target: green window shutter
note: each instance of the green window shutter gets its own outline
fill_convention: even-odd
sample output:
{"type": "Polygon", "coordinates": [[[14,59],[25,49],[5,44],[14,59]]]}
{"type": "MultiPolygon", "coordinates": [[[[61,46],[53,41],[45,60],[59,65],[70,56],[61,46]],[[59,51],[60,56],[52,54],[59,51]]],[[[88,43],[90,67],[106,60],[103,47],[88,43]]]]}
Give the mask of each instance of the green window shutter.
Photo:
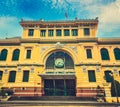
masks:
{"type": "Polygon", "coordinates": [[[70,31],[65,29],[64,32],[64,36],[70,36],[69,32],[70,31]]]}
{"type": "Polygon", "coordinates": [[[45,37],[46,35],[46,30],[41,30],[41,37],[45,37]]]}
{"type": "Polygon", "coordinates": [[[12,58],[12,61],[16,61],[20,59],[19,58],[20,51],[21,50],[17,49],[15,50],[14,50],[12,58]]]}
{"type": "Polygon", "coordinates": [[[88,72],[89,82],[96,82],[96,80],[95,71],[93,70],[88,70],[88,72]]]}
{"type": "Polygon", "coordinates": [[[23,74],[23,82],[28,82],[29,80],[29,71],[24,71],[23,74]]]}
{"type": "Polygon", "coordinates": [[[0,80],[2,80],[3,72],[4,71],[0,71],[0,80]]]}
{"type": "Polygon", "coordinates": [[[113,72],[109,71],[105,71],[104,74],[105,72],[105,76],[106,82],[112,82],[113,79],[110,74],[113,72]]]}
{"type": "Polygon", "coordinates": [[[7,58],[8,50],[7,49],[3,49],[1,52],[0,56],[0,60],[3,61],[5,61],[7,58]]]}
{"type": "Polygon", "coordinates": [[[30,59],[31,57],[31,50],[27,50],[26,59],[30,59]]]}
{"type": "Polygon", "coordinates": [[[78,36],[78,30],[76,29],[72,29],[72,36],[78,36]]]}
{"type": "Polygon", "coordinates": [[[51,37],[54,35],[54,31],[52,30],[48,30],[48,36],[51,37]]]}
{"type": "Polygon", "coordinates": [[[84,34],[85,36],[89,36],[90,34],[90,29],[88,28],[84,28],[84,34]]]}
{"type": "Polygon", "coordinates": [[[115,48],[114,51],[115,58],[116,60],[120,60],[120,49],[119,48],[115,48]]]}
{"type": "Polygon", "coordinates": [[[29,29],[28,34],[28,36],[33,36],[34,34],[34,29],[29,29]]]}
{"type": "Polygon", "coordinates": [[[62,35],[61,30],[56,30],[56,36],[61,36],[62,35]]]}
{"type": "Polygon", "coordinates": [[[87,58],[92,58],[92,53],[91,49],[86,49],[87,58]]]}
{"type": "Polygon", "coordinates": [[[110,60],[109,54],[107,49],[103,48],[101,50],[101,56],[102,60],[110,60]]]}
{"type": "Polygon", "coordinates": [[[16,75],[16,71],[11,71],[9,75],[9,78],[8,82],[15,82],[16,75]]]}

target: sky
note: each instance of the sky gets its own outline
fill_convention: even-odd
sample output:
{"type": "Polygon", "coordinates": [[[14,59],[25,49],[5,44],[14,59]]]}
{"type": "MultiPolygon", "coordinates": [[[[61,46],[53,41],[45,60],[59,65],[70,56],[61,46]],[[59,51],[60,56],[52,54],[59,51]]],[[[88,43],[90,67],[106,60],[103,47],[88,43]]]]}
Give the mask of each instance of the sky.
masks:
{"type": "Polygon", "coordinates": [[[99,23],[97,37],[111,38],[116,37],[120,37],[120,0],[0,0],[0,38],[22,36],[22,28],[19,23],[21,19],[28,20],[39,20],[44,19],[45,21],[58,20],[75,20],[75,18],[82,19],[95,19],[97,16],[99,19],[99,23]],[[67,13],[68,17],[65,17],[65,13],[67,13]]]}

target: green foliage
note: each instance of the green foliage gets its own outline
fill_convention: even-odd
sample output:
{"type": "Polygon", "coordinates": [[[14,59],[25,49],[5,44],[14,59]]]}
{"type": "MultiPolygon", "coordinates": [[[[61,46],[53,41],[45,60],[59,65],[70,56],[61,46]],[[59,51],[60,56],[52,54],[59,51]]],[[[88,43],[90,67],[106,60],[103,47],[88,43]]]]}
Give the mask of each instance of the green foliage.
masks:
{"type": "Polygon", "coordinates": [[[115,80],[116,81],[112,81],[111,86],[111,94],[113,97],[118,96],[120,97],[120,83],[119,82],[115,80]]]}
{"type": "Polygon", "coordinates": [[[98,90],[96,91],[97,93],[96,97],[104,97],[104,90],[98,85],[96,89],[98,90]]]}
{"type": "Polygon", "coordinates": [[[8,95],[13,95],[14,91],[13,93],[13,90],[7,90],[6,88],[2,87],[0,90],[0,96],[3,96],[4,97],[8,95]]]}
{"type": "Polygon", "coordinates": [[[0,90],[0,96],[6,96],[6,92],[7,93],[5,89],[5,88],[2,87],[0,90]]]}

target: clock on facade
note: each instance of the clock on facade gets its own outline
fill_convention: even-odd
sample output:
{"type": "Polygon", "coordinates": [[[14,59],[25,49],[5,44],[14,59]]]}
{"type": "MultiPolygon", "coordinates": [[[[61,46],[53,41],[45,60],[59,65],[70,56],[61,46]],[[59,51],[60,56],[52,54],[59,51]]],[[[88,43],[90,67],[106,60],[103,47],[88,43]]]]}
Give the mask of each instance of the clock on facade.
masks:
{"type": "Polygon", "coordinates": [[[61,68],[64,67],[64,60],[61,58],[57,58],[55,61],[55,65],[57,68],[61,68]]]}

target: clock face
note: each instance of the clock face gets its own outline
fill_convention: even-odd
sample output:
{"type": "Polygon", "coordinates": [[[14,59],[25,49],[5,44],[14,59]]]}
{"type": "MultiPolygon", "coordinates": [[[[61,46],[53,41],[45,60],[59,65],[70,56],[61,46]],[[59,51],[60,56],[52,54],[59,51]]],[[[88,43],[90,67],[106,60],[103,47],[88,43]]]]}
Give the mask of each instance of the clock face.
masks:
{"type": "Polygon", "coordinates": [[[61,68],[64,67],[64,60],[61,58],[57,58],[55,61],[55,65],[57,68],[61,68]]]}

